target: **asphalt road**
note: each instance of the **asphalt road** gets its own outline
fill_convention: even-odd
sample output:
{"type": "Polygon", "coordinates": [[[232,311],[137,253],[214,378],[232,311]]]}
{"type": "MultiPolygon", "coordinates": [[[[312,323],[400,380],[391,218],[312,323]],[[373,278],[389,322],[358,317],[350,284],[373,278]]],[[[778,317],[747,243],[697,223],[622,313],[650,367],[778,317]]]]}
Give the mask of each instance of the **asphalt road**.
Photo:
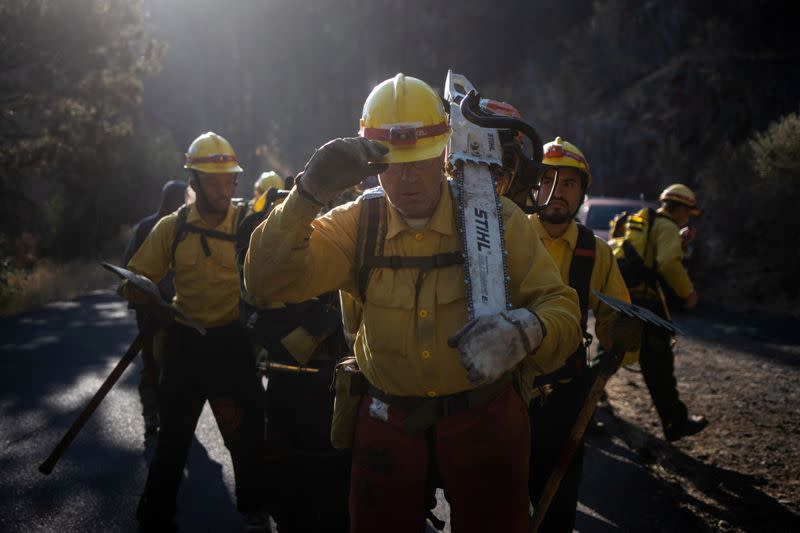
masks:
{"type": "MultiPolygon", "coordinates": [[[[113,293],[104,290],[70,302],[55,303],[36,311],[0,321],[0,529],[4,532],[135,532],[135,509],[154,443],[145,439],[137,391],[139,359],[126,371],[48,477],[36,470],[123,354],[137,331],[133,315],[113,293]]],[[[662,483],[651,476],[621,439],[603,433],[589,437],[577,522],[578,531],[686,531],[688,523],[662,483]]],[[[182,531],[201,532],[242,531],[242,522],[235,509],[231,464],[208,406],[200,419],[179,497],[179,525],[182,531]]],[[[447,506],[440,493],[439,517],[447,517],[447,506]]]]}

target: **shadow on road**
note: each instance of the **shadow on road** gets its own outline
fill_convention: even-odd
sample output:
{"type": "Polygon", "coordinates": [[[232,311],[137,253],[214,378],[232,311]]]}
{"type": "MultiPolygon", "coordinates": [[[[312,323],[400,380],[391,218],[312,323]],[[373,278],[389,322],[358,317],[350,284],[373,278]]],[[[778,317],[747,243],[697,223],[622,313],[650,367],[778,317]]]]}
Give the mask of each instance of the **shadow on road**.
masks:
{"type": "Polygon", "coordinates": [[[241,532],[243,525],[242,520],[236,508],[234,500],[224,482],[222,465],[211,457],[208,450],[194,437],[177,501],[178,509],[177,521],[181,531],[241,532]]]}
{"type": "Polygon", "coordinates": [[[697,530],[697,524],[693,517],[683,512],[674,501],[666,484],[651,474],[638,457],[615,433],[605,431],[587,436],[583,476],[579,494],[579,505],[575,528],[581,532],[657,531],[674,533],[697,530]]]}
{"type": "Polygon", "coordinates": [[[597,413],[611,432],[625,441],[630,448],[637,451],[640,462],[650,465],[649,469],[657,473],[659,486],[666,490],[679,508],[684,509],[684,517],[695,522],[691,530],[708,530],[707,523],[716,524],[715,530],[725,531],[735,528],[747,531],[800,531],[800,517],[758,488],[765,482],[755,476],[744,474],[700,461],[624,419],[616,417],[610,410],[603,408],[597,413]],[[695,513],[703,514],[706,522],[701,522],[695,513]]]}
{"type": "MultiPolygon", "coordinates": [[[[68,302],[59,302],[25,314],[0,320],[0,472],[0,530],[10,532],[57,531],[136,531],[135,509],[155,445],[152,439],[145,441],[136,386],[141,363],[138,359],[124,373],[48,477],[36,471],[122,355],[137,332],[135,322],[125,303],[109,291],[102,291],[68,302]]],[[[194,439],[178,500],[180,524],[185,531],[241,531],[242,523],[226,483],[222,464],[210,456],[224,457],[216,432],[202,444],[194,439]]]]}

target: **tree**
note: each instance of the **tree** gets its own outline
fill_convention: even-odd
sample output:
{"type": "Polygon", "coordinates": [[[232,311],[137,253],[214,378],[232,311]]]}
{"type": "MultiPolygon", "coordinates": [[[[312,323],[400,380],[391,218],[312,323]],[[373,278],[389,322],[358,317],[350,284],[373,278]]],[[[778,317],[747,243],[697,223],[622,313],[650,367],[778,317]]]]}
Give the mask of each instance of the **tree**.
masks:
{"type": "Polygon", "coordinates": [[[707,274],[701,278],[700,287],[709,289],[713,296],[727,302],[746,302],[766,305],[794,313],[800,293],[800,280],[796,277],[800,267],[800,255],[794,252],[794,243],[800,240],[800,220],[797,216],[797,196],[794,192],[800,184],[800,115],[791,113],[770,125],[765,131],[753,135],[751,139],[735,147],[728,147],[710,160],[700,175],[698,197],[705,214],[700,219],[699,245],[701,253],[701,270],[707,274]]]}
{"type": "Polygon", "coordinates": [[[13,236],[23,229],[32,229],[43,234],[46,248],[57,257],[66,258],[90,253],[115,232],[135,199],[145,177],[136,174],[137,162],[131,163],[123,154],[133,145],[140,126],[137,111],[140,104],[144,77],[159,69],[163,46],[145,34],[139,3],[128,0],[9,0],[0,4],[0,195],[3,199],[0,214],[0,232],[13,236]]]}

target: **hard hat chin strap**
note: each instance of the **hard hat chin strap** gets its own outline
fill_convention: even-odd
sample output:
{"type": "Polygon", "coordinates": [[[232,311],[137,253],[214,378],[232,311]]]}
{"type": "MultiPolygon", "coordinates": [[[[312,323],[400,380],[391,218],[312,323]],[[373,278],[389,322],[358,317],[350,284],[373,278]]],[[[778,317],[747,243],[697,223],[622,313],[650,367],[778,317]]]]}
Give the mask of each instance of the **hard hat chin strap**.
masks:
{"type": "Polygon", "coordinates": [[[543,173],[541,174],[537,184],[537,191],[535,198],[534,206],[532,211],[539,214],[546,209],[549,205],[558,186],[559,180],[559,168],[555,166],[555,173],[550,191],[548,196],[544,204],[539,204],[539,198],[541,190],[541,176],[543,176],[543,173]]]}
{"type": "Polygon", "coordinates": [[[192,170],[190,178],[190,186],[193,182],[194,186],[192,187],[195,191],[197,204],[199,209],[203,211],[210,211],[210,202],[205,192],[198,174],[196,170],[192,170]]]}

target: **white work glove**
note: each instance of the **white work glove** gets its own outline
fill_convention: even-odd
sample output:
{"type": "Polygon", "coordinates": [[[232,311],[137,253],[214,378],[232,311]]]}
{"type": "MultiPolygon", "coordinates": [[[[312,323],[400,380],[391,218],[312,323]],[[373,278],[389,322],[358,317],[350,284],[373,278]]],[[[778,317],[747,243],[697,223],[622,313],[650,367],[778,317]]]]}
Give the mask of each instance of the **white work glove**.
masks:
{"type": "Polygon", "coordinates": [[[299,185],[319,203],[326,204],[338,197],[341,192],[360,183],[364,178],[385,171],[388,165],[380,162],[389,149],[380,143],[359,137],[338,138],[328,142],[318,149],[309,160],[299,180],[299,185]]]}
{"type": "Polygon", "coordinates": [[[461,353],[462,363],[467,370],[470,381],[474,384],[492,383],[512,369],[528,355],[534,352],[540,345],[544,336],[544,328],[536,315],[527,309],[520,308],[470,320],[458,333],[448,339],[448,344],[452,347],[457,347],[461,353]]]}

